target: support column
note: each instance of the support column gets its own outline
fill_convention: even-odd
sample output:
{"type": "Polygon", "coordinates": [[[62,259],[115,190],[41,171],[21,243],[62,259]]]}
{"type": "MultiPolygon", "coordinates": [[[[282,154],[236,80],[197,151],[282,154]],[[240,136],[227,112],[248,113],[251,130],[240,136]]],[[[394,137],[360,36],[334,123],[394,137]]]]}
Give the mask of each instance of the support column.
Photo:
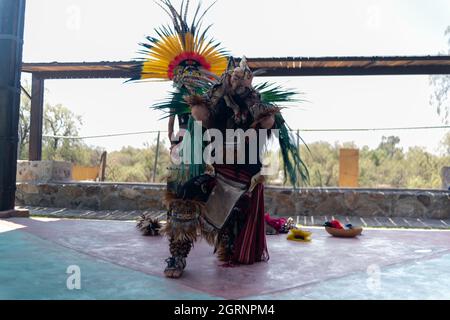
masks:
{"type": "Polygon", "coordinates": [[[0,217],[6,217],[16,215],[15,206],[16,175],[17,163],[18,133],[20,98],[20,84],[22,57],[25,5],[25,0],[0,0],[0,217]]]}
{"type": "Polygon", "coordinates": [[[42,161],[42,136],[43,124],[44,102],[44,79],[39,78],[36,74],[33,74],[32,79],[32,91],[31,104],[30,127],[29,152],[29,161],[42,161]]]}

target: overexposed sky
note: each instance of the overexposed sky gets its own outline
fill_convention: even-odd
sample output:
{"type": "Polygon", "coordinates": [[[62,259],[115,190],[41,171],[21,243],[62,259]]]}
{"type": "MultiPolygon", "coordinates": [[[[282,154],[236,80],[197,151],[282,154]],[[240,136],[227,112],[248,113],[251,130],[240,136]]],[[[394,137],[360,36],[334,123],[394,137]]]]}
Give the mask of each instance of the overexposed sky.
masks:
{"type": "MultiPolygon", "coordinates": [[[[450,0],[423,1],[419,0],[345,0],[341,1],[323,0],[308,1],[292,0],[219,0],[206,17],[205,23],[214,23],[209,35],[219,40],[235,56],[261,57],[284,56],[338,56],[407,55],[432,55],[447,50],[444,32],[450,21],[450,0]]],[[[153,28],[170,21],[168,16],[151,0],[110,1],[106,0],[27,0],[24,54],[24,62],[61,62],[130,60],[137,57],[138,44],[147,35],[154,35],[153,28]]],[[[442,125],[433,107],[429,106],[430,89],[427,76],[374,76],[370,77],[321,77],[259,78],[255,81],[271,80],[301,91],[308,102],[284,112],[291,128],[351,128],[421,126],[442,125]]],[[[162,115],[148,107],[158,100],[165,98],[171,83],[156,83],[124,84],[122,79],[104,80],[46,80],[46,102],[63,104],[85,119],[80,135],[90,135],[166,129],[166,121],[157,121],[162,115]]],[[[377,146],[383,135],[399,135],[403,147],[418,145],[434,152],[439,141],[448,130],[427,131],[343,133],[303,133],[306,143],[322,140],[332,143],[337,142],[354,141],[359,145],[377,146]]],[[[155,138],[150,135],[89,140],[88,143],[104,147],[110,151],[129,144],[138,147],[155,138]]],[[[212,2],[204,0],[205,5],[212,2]]],[[[182,1],[173,0],[174,4],[182,1]]]]}

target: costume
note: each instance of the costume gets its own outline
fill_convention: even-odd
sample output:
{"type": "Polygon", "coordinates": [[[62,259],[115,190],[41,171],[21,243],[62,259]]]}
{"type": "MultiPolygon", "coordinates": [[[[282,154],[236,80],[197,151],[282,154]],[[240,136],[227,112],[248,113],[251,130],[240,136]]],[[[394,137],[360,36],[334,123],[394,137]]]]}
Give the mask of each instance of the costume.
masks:
{"type": "Polygon", "coordinates": [[[253,86],[253,75],[244,56],[238,64],[213,40],[207,40],[206,33],[209,27],[201,31],[201,22],[209,7],[202,14],[200,4],[196,9],[192,22],[188,24],[189,1],[183,2],[178,12],[168,0],[164,0],[159,3],[172,19],[173,27],[163,27],[155,30],[159,38],[147,37],[148,43],[143,44],[145,57],[137,63],[133,80],[162,79],[173,81],[175,89],[166,100],[153,106],[169,115],[189,115],[187,130],[189,137],[184,139],[174,151],[182,162],[173,166],[167,193],[168,220],[160,232],[168,237],[171,256],[167,260],[166,276],[178,278],[186,266],[186,259],[195,241],[201,237],[213,246],[220,260],[227,264],[251,264],[269,259],[265,235],[264,178],[261,154],[265,142],[276,134],[279,140],[286,180],[290,181],[294,187],[308,178],[307,169],[300,157],[299,151],[278,107],[280,103],[294,101],[295,92],[283,89],[278,86],[265,83],[253,86]],[[221,152],[215,149],[211,154],[215,161],[208,164],[204,157],[196,158],[199,154],[204,155],[213,142],[203,138],[214,130],[226,136],[229,131],[255,133],[255,135],[225,141],[217,144],[223,147],[221,152]],[[200,140],[194,133],[197,129],[202,133],[200,140]],[[266,135],[259,134],[263,129],[267,131],[266,135]]]}

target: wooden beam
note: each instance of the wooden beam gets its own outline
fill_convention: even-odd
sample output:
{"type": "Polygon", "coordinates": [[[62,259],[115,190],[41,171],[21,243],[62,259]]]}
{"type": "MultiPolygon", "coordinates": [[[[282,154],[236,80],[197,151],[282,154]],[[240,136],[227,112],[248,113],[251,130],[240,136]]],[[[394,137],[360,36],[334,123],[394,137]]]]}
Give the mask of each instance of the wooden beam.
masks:
{"type": "Polygon", "coordinates": [[[32,86],[31,109],[30,128],[29,151],[29,161],[38,161],[42,160],[42,137],[43,125],[44,103],[44,79],[41,78],[33,74],[32,81],[32,86]]]}
{"type": "MultiPolygon", "coordinates": [[[[263,69],[267,72],[261,76],[360,76],[387,75],[415,75],[450,74],[450,56],[378,56],[374,57],[285,57],[263,58],[248,58],[249,67],[254,71],[263,69]]],[[[109,62],[100,62],[60,63],[56,62],[50,63],[24,63],[22,71],[35,74],[44,79],[76,79],[99,78],[131,78],[136,76],[136,61],[111,61],[109,62]]],[[[236,62],[241,61],[237,57],[236,62]]]]}
{"type": "Polygon", "coordinates": [[[290,68],[275,68],[265,69],[266,72],[260,75],[264,77],[276,77],[319,76],[371,76],[394,75],[439,75],[450,74],[450,66],[445,65],[443,66],[397,66],[391,67],[383,66],[379,67],[375,66],[371,67],[316,67],[290,68]]]}
{"type": "MultiPolygon", "coordinates": [[[[430,65],[432,66],[422,65],[424,66],[392,66],[356,67],[317,67],[285,68],[281,67],[275,68],[268,68],[258,67],[252,68],[253,71],[264,70],[264,73],[257,76],[264,77],[295,77],[318,76],[366,76],[389,75],[429,75],[450,74],[450,66],[447,65],[441,66],[430,65]]],[[[33,73],[44,79],[117,79],[121,78],[123,79],[132,78],[132,71],[116,70],[85,70],[83,71],[56,71],[34,72],[33,73]]]]}

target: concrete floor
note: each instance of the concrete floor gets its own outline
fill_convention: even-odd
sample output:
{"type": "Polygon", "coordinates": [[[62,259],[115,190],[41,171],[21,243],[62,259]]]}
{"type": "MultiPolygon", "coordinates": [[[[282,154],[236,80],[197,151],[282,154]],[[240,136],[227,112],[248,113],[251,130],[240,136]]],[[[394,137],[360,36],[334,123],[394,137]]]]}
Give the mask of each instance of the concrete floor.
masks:
{"type": "Polygon", "coordinates": [[[362,237],[354,239],[339,239],[331,237],[321,228],[312,228],[314,240],[310,243],[287,242],[285,235],[268,236],[269,251],[271,258],[267,263],[231,268],[221,268],[212,253],[212,248],[203,242],[197,243],[188,260],[188,266],[183,279],[171,280],[163,277],[164,260],[168,255],[167,241],[161,237],[143,237],[135,228],[134,222],[81,220],[69,220],[35,218],[0,220],[0,299],[450,299],[450,232],[433,230],[365,230],[362,237]],[[69,276],[66,272],[68,267],[74,265],[80,268],[81,290],[69,290],[65,284],[69,276]]]}

